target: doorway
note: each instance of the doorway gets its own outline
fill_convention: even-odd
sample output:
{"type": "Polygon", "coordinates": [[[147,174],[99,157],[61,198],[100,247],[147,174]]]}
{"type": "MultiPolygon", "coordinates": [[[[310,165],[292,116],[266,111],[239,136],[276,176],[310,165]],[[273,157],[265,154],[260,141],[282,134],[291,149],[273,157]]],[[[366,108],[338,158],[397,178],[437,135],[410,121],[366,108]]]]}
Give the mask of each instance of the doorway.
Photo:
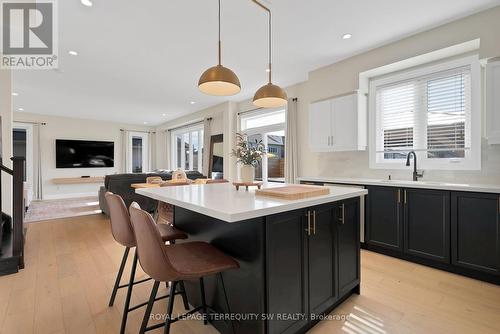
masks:
{"type": "Polygon", "coordinates": [[[33,147],[33,125],[24,123],[14,123],[12,136],[13,140],[13,157],[21,157],[25,158],[24,177],[25,187],[27,191],[27,194],[29,201],[33,198],[34,170],[33,147]]]}

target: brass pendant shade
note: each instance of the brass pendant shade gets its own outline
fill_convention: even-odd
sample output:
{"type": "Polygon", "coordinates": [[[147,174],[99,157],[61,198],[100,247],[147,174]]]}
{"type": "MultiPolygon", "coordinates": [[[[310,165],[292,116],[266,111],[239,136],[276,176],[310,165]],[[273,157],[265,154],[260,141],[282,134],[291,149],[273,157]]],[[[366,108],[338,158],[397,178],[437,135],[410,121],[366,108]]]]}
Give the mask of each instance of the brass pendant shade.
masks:
{"type": "Polygon", "coordinates": [[[266,11],[268,12],[269,19],[268,24],[269,28],[268,29],[269,34],[268,37],[268,58],[269,62],[268,73],[268,83],[260,88],[255,94],[253,100],[253,104],[261,108],[275,108],[285,106],[287,103],[287,95],[284,90],[280,87],[272,83],[272,17],[271,10],[256,0],[251,0],[256,4],[266,11]]]}
{"type": "MultiPolygon", "coordinates": [[[[218,65],[211,67],[202,74],[199,80],[198,85],[200,91],[208,95],[221,96],[229,96],[237,94],[241,91],[241,87],[240,82],[236,74],[228,68],[224,67],[221,63],[221,0],[218,0],[218,32],[219,36],[218,49],[218,65]]],[[[254,105],[263,108],[275,108],[287,105],[287,94],[282,88],[272,83],[272,72],[271,68],[272,52],[272,35],[271,30],[272,26],[271,11],[257,0],[251,0],[256,4],[268,12],[269,18],[269,34],[268,38],[269,48],[269,79],[268,83],[260,88],[255,94],[253,100],[254,105]]]]}
{"type": "Polygon", "coordinates": [[[275,108],[283,106],[287,104],[287,95],[285,91],[280,87],[271,83],[268,83],[260,88],[255,94],[253,100],[254,105],[263,108],[275,108]]]}
{"type": "Polygon", "coordinates": [[[236,74],[228,68],[222,66],[221,61],[221,0],[218,0],[218,34],[219,38],[218,47],[218,65],[212,67],[206,70],[201,76],[198,83],[198,86],[201,92],[209,95],[220,96],[229,96],[234,95],[240,92],[241,88],[240,82],[236,74]]]}
{"type": "Polygon", "coordinates": [[[198,85],[200,90],[204,93],[209,95],[222,96],[229,96],[234,95],[240,92],[241,88],[240,82],[238,78],[234,72],[228,68],[221,65],[217,65],[206,70],[200,77],[198,85]]]}

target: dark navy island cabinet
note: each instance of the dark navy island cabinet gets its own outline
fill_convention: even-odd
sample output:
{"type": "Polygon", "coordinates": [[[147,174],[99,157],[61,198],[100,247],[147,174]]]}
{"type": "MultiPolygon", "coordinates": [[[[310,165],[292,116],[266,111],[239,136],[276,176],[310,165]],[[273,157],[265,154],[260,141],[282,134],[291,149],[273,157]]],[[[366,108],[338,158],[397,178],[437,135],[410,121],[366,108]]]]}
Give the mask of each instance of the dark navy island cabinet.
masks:
{"type": "Polygon", "coordinates": [[[338,202],[312,207],[305,210],[298,210],[267,217],[267,251],[268,301],[268,312],[272,314],[300,314],[306,316],[268,322],[267,333],[293,333],[305,331],[318,321],[320,315],[327,314],[353,292],[359,293],[360,276],[359,197],[338,202]]]}

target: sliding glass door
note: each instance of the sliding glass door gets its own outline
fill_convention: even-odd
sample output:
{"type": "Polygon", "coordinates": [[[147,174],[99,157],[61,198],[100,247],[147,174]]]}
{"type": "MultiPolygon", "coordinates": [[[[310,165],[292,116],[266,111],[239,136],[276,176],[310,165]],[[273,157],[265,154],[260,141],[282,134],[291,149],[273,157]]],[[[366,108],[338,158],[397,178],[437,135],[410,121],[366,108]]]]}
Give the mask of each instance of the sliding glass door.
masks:
{"type": "Polygon", "coordinates": [[[204,145],[203,140],[204,136],[203,125],[187,128],[176,130],[171,134],[172,150],[172,164],[174,169],[179,169],[202,172],[203,162],[203,149],[204,145]]]}
{"type": "Polygon", "coordinates": [[[284,109],[277,109],[275,110],[259,110],[247,113],[240,116],[240,132],[245,133],[248,137],[249,144],[253,145],[260,142],[266,147],[267,153],[262,159],[261,163],[256,167],[255,176],[256,180],[267,182],[284,182],[285,148],[285,139],[286,113],[284,109]]]}

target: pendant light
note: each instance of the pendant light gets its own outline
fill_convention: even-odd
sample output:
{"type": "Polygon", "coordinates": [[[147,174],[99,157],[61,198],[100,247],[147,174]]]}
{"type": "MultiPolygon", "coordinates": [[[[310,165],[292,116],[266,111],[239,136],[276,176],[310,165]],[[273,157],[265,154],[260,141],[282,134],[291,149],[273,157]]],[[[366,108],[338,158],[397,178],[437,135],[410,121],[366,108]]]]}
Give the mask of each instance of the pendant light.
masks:
{"type": "Polygon", "coordinates": [[[240,82],[236,74],[228,68],[222,66],[221,61],[221,0],[218,0],[218,34],[219,38],[218,45],[218,65],[217,65],[206,70],[200,77],[198,85],[200,90],[205,94],[219,96],[229,96],[234,95],[240,92],[241,88],[240,82]]]}
{"type": "Polygon", "coordinates": [[[272,22],[271,11],[266,7],[260,3],[256,0],[251,0],[269,13],[269,18],[269,59],[268,78],[269,82],[265,85],[258,89],[254,96],[253,101],[254,105],[263,108],[275,108],[287,105],[287,95],[285,91],[280,87],[276,85],[272,84],[272,67],[271,63],[272,55],[272,30],[271,32],[272,22]]]}

